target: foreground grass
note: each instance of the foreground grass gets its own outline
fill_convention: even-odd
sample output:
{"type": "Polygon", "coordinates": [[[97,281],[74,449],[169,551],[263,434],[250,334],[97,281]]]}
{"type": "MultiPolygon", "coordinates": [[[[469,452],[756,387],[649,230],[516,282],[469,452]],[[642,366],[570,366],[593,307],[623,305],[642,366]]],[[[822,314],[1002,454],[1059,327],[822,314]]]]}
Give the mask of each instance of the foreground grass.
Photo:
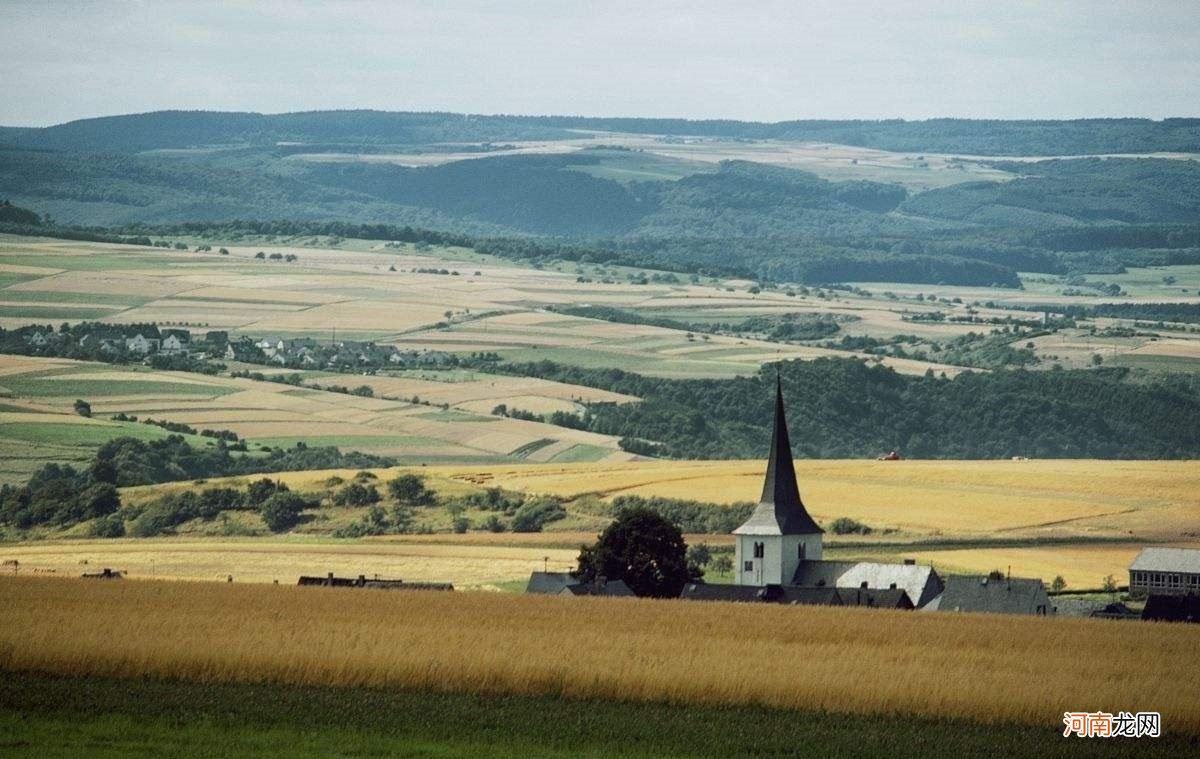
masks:
{"type": "Polygon", "coordinates": [[[370,756],[466,758],[473,757],[803,757],[919,756],[964,758],[1001,756],[1058,757],[1188,756],[1200,751],[1200,740],[1169,733],[1155,741],[1063,739],[1057,725],[980,725],[961,721],[880,716],[857,718],[819,712],[793,712],[754,707],[703,707],[521,696],[486,696],[418,691],[81,678],[7,672],[0,693],[0,754],[15,759],[153,757],[246,757],[252,759],[370,756]]]}
{"type": "Polygon", "coordinates": [[[732,708],[754,704],[799,712],[824,711],[875,717],[890,715],[1040,726],[1058,723],[1064,710],[1159,710],[1169,731],[1200,736],[1200,631],[1195,626],[905,612],[824,607],[786,607],[632,599],[574,599],[470,593],[394,592],[211,583],[121,582],[0,577],[0,669],[86,677],[171,678],[217,683],[252,683],[421,690],[478,694],[484,697],[519,695],[732,708]]]}

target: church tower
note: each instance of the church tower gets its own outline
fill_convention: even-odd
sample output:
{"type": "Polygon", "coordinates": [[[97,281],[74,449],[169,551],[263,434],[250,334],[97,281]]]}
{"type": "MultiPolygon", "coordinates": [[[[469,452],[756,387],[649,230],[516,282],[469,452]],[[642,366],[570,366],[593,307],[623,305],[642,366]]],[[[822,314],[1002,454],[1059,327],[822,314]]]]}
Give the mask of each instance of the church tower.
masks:
{"type": "Polygon", "coordinates": [[[823,531],[807,512],[799,494],[785,416],[781,384],[777,377],[776,397],[772,441],[763,490],[759,503],[749,518],[733,532],[736,541],[735,584],[758,586],[773,584],[790,584],[800,561],[821,559],[823,531]]]}

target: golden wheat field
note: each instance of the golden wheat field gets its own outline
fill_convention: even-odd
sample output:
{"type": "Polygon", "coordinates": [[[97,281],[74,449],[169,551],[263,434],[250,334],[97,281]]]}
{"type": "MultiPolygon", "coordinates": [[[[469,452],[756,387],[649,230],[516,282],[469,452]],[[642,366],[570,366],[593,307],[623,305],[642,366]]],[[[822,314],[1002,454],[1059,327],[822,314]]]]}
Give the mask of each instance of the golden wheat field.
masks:
{"type": "Polygon", "coordinates": [[[637,599],[573,599],[469,593],[394,592],[242,585],[0,578],[0,668],[66,674],[416,688],[485,693],[550,694],[700,704],[759,704],[792,709],[858,713],[897,713],[1038,724],[1056,724],[1065,710],[1160,710],[1166,731],[1200,734],[1200,631],[1189,625],[1126,624],[1095,620],[1009,618],[998,626],[994,617],[815,607],[754,606],[637,599]]]}
{"type": "MultiPolygon", "coordinates": [[[[796,470],[800,491],[810,512],[822,523],[846,515],[876,528],[928,536],[1115,536],[1185,540],[1200,537],[1200,465],[1187,461],[1113,461],[1085,460],[1009,461],[929,461],[797,460],[796,470]]],[[[499,465],[431,467],[429,471],[466,482],[569,497],[592,492],[609,498],[625,494],[691,499],[725,503],[758,500],[765,462],[752,461],[658,462],[540,465],[499,465]]]]}

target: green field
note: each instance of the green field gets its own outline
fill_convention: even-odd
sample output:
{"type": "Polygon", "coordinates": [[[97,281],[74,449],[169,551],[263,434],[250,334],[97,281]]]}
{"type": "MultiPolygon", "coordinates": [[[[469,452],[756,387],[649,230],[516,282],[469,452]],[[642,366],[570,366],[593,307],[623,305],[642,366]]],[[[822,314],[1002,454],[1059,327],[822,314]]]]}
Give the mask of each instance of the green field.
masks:
{"type": "Polygon", "coordinates": [[[87,399],[94,396],[141,395],[152,397],[164,395],[199,395],[214,397],[234,392],[233,388],[190,382],[168,382],[148,380],[55,379],[38,377],[5,377],[2,385],[14,395],[31,398],[72,397],[87,399]]]}
{"type": "MultiPolygon", "coordinates": [[[[312,757],[540,758],[593,757],[814,757],[913,756],[967,759],[1006,756],[1049,757],[1126,757],[1135,748],[1128,739],[1063,739],[1059,723],[1037,727],[900,717],[867,717],[815,712],[793,712],[752,707],[708,707],[544,697],[329,688],[56,677],[6,671],[0,694],[0,753],[13,759],[153,757],[159,758],[230,757],[296,759],[312,757]]],[[[1135,755],[1149,757],[1194,756],[1200,742],[1171,735],[1167,724],[1162,738],[1138,740],[1135,755]]]]}

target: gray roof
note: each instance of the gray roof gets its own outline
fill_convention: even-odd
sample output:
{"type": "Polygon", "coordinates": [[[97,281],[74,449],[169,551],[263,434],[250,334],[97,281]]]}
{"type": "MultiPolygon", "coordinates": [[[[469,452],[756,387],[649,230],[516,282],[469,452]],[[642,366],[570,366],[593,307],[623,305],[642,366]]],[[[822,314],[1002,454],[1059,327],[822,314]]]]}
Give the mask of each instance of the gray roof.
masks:
{"type": "Polygon", "coordinates": [[[846,606],[859,606],[900,609],[913,609],[914,605],[905,590],[899,588],[895,589],[878,589],[840,588],[835,590],[841,605],[846,606]]]}
{"type": "Polygon", "coordinates": [[[1196,549],[1170,548],[1164,547],[1144,547],[1130,566],[1130,570],[1147,571],[1191,573],[1200,573],[1200,550],[1196,549]]]}
{"type": "Polygon", "coordinates": [[[735,530],[733,534],[760,535],[789,535],[818,534],[824,532],[808,513],[800,497],[798,490],[786,420],[781,386],[777,377],[777,386],[772,441],[762,494],[759,502],[751,516],[735,530]]]}
{"type": "Polygon", "coordinates": [[[612,580],[599,582],[577,582],[567,585],[560,591],[559,595],[631,597],[636,596],[623,580],[612,580]]]}
{"type": "Polygon", "coordinates": [[[557,594],[564,590],[567,586],[579,583],[567,572],[536,572],[532,572],[525,591],[526,593],[557,594]]]}
{"type": "Polygon", "coordinates": [[[866,589],[903,589],[918,609],[932,601],[943,589],[943,582],[931,565],[844,561],[801,561],[793,577],[793,584],[798,586],[861,589],[866,582],[866,589]]]}
{"type": "Polygon", "coordinates": [[[941,595],[925,607],[929,610],[1018,614],[1039,614],[1039,606],[1045,610],[1040,613],[1050,613],[1050,602],[1043,583],[1040,579],[1012,578],[1006,579],[991,579],[982,575],[950,575],[945,580],[945,588],[941,595]]]}
{"type": "Polygon", "coordinates": [[[686,584],[679,598],[686,600],[739,602],[750,603],[774,603],[794,605],[841,605],[835,589],[813,588],[802,588],[775,584],[764,586],[736,585],[697,582],[686,584]]]}

